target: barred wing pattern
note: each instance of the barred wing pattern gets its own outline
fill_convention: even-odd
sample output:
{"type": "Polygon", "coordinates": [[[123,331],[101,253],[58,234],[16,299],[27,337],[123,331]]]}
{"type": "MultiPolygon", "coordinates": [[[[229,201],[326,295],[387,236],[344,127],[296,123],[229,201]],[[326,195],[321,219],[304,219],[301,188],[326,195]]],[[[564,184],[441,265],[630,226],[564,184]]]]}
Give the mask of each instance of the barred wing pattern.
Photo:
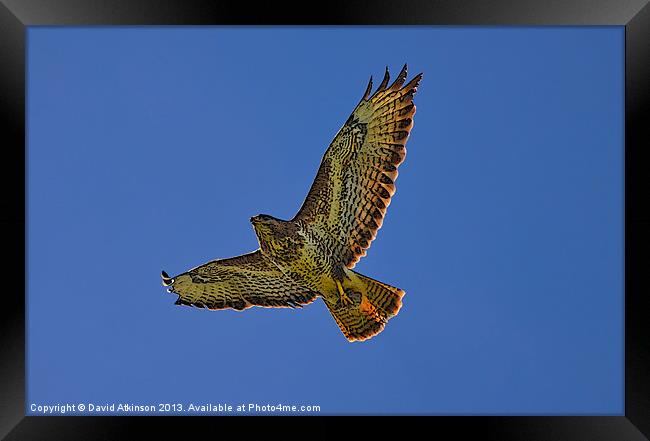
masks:
{"type": "Polygon", "coordinates": [[[251,253],[231,258],[212,261],[175,277],[170,277],[163,271],[163,284],[170,287],[169,292],[180,295],[176,303],[211,309],[222,309],[231,308],[237,310],[243,310],[253,306],[270,307],[296,307],[313,302],[318,294],[300,287],[293,280],[286,276],[258,250],[251,253]]]}
{"type": "Polygon", "coordinates": [[[326,151],[313,184],[302,206],[294,220],[303,220],[318,229],[333,255],[341,259],[348,268],[353,268],[358,260],[365,255],[383,222],[387,208],[395,191],[395,183],[398,173],[397,168],[407,155],[405,145],[413,124],[413,116],[417,110],[412,100],[423,74],[416,75],[406,86],[402,87],[407,77],[407,66],[405,65],[392,85],[388,87],[389,75],[387,68],[382,82],[373,95],[369,97],[372,87],[372,77],[362,99],[326,151]]]}

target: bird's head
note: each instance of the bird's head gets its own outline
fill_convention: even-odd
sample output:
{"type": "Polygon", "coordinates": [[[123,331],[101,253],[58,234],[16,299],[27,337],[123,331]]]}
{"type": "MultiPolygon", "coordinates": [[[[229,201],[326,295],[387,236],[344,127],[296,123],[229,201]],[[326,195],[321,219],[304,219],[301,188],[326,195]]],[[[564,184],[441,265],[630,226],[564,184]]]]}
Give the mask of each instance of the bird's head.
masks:
{"type": "Polygon", "coordinates": [[[279,224],[280,220],[268,215],[260,214],[250,218],[250,221],[253,227],[258,234],[271,234],[279,224]]]}
{"type": "Polygon", "coordinates": [[[263,214],[259,214],[250,218],[250,222],[255,226],[257,224],[277,224],[280,220],[272,216],[263,214]]]}

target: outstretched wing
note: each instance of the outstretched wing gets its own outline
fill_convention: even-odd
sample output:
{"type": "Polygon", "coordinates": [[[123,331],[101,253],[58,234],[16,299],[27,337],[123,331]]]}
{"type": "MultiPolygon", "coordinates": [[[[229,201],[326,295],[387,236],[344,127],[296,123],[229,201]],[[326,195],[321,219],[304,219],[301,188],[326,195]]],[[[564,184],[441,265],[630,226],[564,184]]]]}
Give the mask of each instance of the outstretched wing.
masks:
{"type": "Polygon", "coordinates": [[[313,184],[301,208],[293,219],[306,221],[321,233],[321,240],[327,241],[334,256],[340,258],[348,268],[353,268],[357,262],[366,252],[381,226],[395,188],[394,184],[398,174],[397,167],[404,160],[406,153],[405,145],[413,124],[412,119],[416,109],[412,99],[423,74],[417,75],[403,88],[407,75],[406,64],[392,85],[387,87],[389,80],[388,68],[378,90],[371,96],[372,78],[362,99],[344,125],[339,131],[325,153],[313,184]]]}
{"type": "Polygon", "coordinates": [[[299,286],[280,271],[258,251],[232,258],[213,261],[172,278],[162,271],[163,285],[170,287],[169,292],[180,295],[176,303],[211,309],[222,309],[231,308],[237,310],[243,310],[253,306],[270,307],[299,307],[315,300],[317,294],[299,286]]]}

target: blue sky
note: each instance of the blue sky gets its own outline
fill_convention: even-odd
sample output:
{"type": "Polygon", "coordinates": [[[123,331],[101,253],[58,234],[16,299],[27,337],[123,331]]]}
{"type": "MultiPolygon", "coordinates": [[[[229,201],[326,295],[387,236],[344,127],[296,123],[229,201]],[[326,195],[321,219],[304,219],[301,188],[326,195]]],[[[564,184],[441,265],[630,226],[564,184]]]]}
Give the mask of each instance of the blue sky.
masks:
{"type": "Polygon", "coordinates": [[[28,404],[87,403],[241,403],[319,405],[323,413],[518,414],[623,414],[623,61],[623,27],[549,28],[434,27],[338,28],[39,28],[28,29],[28,368],[28,404]],[[416,97],[417,113],[392,203],[377,240],[355,270],[406,290],[403,308],[378,337],[363,343],[348,344],[321,300],[300,310],[210,311],[178,306],[160,284],[161,268],[174,275],[213,259],[243,254],[258,246],[248,217],[262,213],[290,219],[303,202],[325,149],[364,92],[370,74],[379,80],[387,64],[394,75],[408,61],[410,74],[425,73],[416,97]]]}

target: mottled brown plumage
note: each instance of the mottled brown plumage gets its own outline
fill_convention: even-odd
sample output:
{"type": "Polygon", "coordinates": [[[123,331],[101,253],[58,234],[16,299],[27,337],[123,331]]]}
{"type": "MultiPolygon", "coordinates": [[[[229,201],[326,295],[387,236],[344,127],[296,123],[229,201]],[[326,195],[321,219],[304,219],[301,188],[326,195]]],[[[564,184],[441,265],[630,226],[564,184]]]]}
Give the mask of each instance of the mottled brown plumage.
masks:
{"type": "Polygon", "coordinates": [[[344,335],[351,341],[368,339],[382,331],[387,321],[399,312],[404,291],[362,275],[352,270],[370,246],[383,222],[395,188],[398,167],[406,155],[405,145],[413,125],[415,110],[413,98],[423,74],[416,75],[406,86],[406,64],[390,87],[388,68],[378,89],[371,95],[372,78],[362,98],[325,153],[313,184],[301,208],[293,219],[286,221],[263,215],[250,218],[261,246],[257,251],[237,257],[213,261],[172,278],[163,272],[163,284],[179,296],[177,304],[218,309],[230,308],[240,310],[253,306],[272,307],[298,307],[322,297],[344,335]]]}

